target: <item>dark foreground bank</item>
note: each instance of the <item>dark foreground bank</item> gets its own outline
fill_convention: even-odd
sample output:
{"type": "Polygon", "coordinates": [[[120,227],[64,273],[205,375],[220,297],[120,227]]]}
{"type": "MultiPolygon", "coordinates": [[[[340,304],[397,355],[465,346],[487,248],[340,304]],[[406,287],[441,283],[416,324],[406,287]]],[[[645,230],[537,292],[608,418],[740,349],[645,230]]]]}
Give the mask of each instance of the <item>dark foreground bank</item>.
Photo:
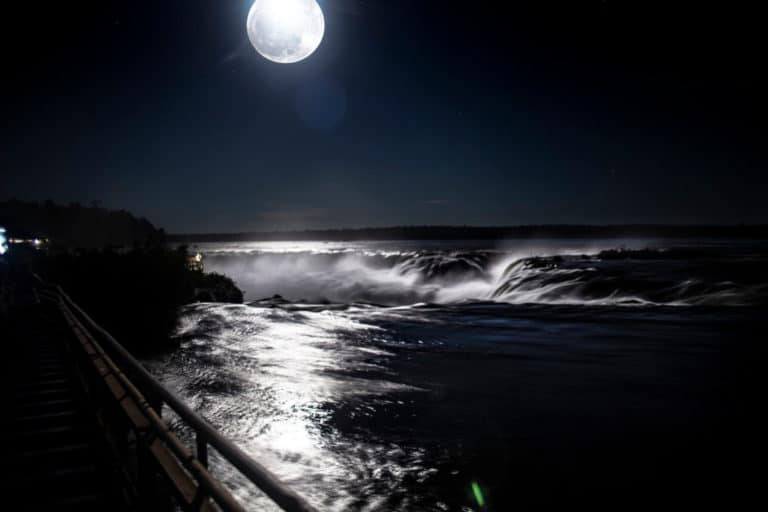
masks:
{"type": "Polygon", "coordinates": [[[170,249],[163,246],[148,246],[129,249],[106,249],[42,251],[29,247],[17,247],[6,255],[7,265],[15,274],[34,273],[47,282],[60,285],[105,328],[110,332],[128,349],[141,355],[174,348],[176,344],[171,337],[178,325],[179,307],[199,301],[238,303],[243,301],[243,294],[228,277],[214,273],[206,273],[190,265],[190,258],[185,247],[170,249]]]}
{"type": "MultiPolygon", "coordinates": [[[[86,207],[78,203],[58,204],[50,200],[39,203],[15,200],[0,201],[0,222],[6,237],[13,241],[6,254],[0,257],[6,273],[28,274],[35,273],[48,282],[60,285],[100,323],[129,349],[139,353],[149,353],[172,348],[171,336],[177,326],[179,307],[197,301],[242,303],[243,295],[230,279],[220,274],[204,272],[201,266],[190,259],[186,247],[168,248],[165,232],[147,220],[124,210],[109,210],[96,203],[86,207]]],[[[4,303],[0,288],[0,306],[4,303]]]]}

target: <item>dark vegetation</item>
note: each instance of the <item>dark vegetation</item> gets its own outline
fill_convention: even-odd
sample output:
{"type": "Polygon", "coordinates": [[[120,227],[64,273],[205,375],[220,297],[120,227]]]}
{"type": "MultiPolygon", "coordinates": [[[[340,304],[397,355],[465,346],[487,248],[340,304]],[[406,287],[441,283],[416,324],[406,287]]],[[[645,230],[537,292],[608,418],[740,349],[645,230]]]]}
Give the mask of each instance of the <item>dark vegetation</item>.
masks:
{"type": "Polygon", "coordinates": [[[207,274],[190,266],[186,247],[171,249],[164,244],[164,233],[145,220],[136,218],[128,212],[113,212],[97,207],[61,206],[10,201],[0,204],[0,224],[7,228],[11,237],[50,237],[51,243],[44,251],[21,245],[13,246],[5,258],[15,269],[35,272],[48,282],[58,284],[99,323],[112,334],[128,349],[140,354],[173,348],[169,338],[177,324],[178,311],[181,306],[198,300],[232,302],[242,302],[243,294],[228,277],[216,274],[207,274]],[[7,211],[12,211],[13,215],[3,215],[7,211]]]}
{"type": "Polygon", "coordinates": [[[208,274],[187,268],[187,254],[185,249],[170,250],[160,247],[152,247],[119,252],[111,250],[93,250],[53,254],[42,259],[41,272],[47,281],[58,283],[87,311],[122,343],[135,352],[142,353],[169,348],[169,339],[177,323],[178,308],[199,299],[242,302],[242,294],[228,277],[215,274],[208,274]]]}
{"type": "Polygon", "coordinates": [[[527,225],[521,226],[482,227],[474,226],[407,226],[372,228],[238,233],[174,234],[167,235],[170,241],[187,243],[192,242],[281,241],[349,241],[372,240],[492,240],[538,238],[737,238],[768,238],[768,225],[566,225],[527,225]]]}
{"type": "Polygon", "coordinates": [[[40,203],[11,200],[0,202],[0,224],[9,230],[9,236],[17,238],[28,238],[33,237],[50,239],[54,244],[67,248],[101,248],[109,246],[123,246],[147,245],[158,246],[165,242],[165,231],[156,228],[144,218],[138,218],[124,210],[113,211],[103,208],[96,202],[89,206],[83,206],[78,203],[59,205],[50,200],[40,203]]]}

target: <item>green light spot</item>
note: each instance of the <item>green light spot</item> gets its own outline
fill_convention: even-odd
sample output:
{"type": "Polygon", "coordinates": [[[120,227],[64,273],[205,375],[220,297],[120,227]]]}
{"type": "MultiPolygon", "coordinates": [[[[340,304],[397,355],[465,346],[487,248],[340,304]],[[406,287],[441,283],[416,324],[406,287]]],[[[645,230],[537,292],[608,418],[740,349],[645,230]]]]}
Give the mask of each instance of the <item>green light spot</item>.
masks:
{"type": "Polygon", "coordinates": [[[476,482],[472,482],[472,490],[474,494],[474,496],[477,502],[480,507],[484,507],[485,503],[485,500],[480,487],[478,483],[476,482]]]}

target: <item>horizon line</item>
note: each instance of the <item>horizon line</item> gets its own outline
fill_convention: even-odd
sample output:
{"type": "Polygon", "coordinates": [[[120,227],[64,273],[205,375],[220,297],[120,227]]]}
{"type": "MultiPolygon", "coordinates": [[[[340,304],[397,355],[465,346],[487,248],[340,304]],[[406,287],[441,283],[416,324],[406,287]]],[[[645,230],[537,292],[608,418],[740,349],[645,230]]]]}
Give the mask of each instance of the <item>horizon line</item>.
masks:
{"type": "Polygon", "coordinates": [[[707,229],[768,229],[768,223],[752,223],[741,222],[737,223],[703,223],[699,224],[685,223],[614,223],[599,224],[581,223],[513,224],[505,225],[437,224],[422,224],[357,227],[319,228],[260,230],[226,231],[184,232],[165,232],[169,236],[233,236],[256,235],[272,235],[359,232],[406,230],[439,230],[510,230],[533,229],[678,229],[702,230],[707,229]]]}

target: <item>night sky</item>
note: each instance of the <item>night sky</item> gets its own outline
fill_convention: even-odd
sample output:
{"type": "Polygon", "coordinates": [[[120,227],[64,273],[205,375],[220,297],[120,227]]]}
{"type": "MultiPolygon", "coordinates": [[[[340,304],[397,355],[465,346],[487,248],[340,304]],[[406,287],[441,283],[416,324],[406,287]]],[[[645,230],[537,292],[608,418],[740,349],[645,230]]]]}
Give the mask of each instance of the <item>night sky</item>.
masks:
{"type": "Polygon", "coordinates": [[[715,6],[646,1],[488,2],[321,0],[327,26],[323,43],[310,58],[297,64],[279,65],[260,57],[248,42],[244,24],[251,3],[245,0],[122,1],[118,2],[31,2],[3,7],[3,130],[0,157],[0,199],[101,202],[108,207],[130,209],[172,232],[237,231],[416,224],[639,223],[768,223],[764,184],[766,127],[764,30],[759,12],[723,2],[715,6]]]}

